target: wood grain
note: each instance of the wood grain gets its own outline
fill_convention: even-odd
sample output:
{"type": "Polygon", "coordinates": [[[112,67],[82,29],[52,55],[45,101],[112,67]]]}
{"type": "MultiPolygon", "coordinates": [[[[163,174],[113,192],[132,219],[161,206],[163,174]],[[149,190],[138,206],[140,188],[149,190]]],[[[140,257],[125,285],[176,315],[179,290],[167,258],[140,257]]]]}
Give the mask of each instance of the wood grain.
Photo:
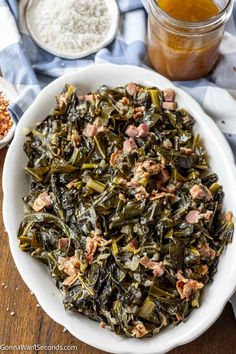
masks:
{"type": "MultiPolygon", "coordinates": [[[[75,338],[68,332],[64,333],[63,328],[48,317],[37,304],[36,296],[32,296],[16,270],[9,248],[7,234],[5,232],[1,213],[0,218],[0,258],[1,262],[0,267],[0,344],[9,345],[28,345],[32,346],[38,344],[44,346],[54,346],[58,345],[65,346],[74,346],[78,349],[71,349],[67,353],[92,354],[105,354],[105,352],[100,351],[86,345],[75,338]]],[[[204,334],[193,342],[173,350],[168,354],[234,354],[236,351],[236,323],[232,309],[228,303],[221,316],[211,328],[204,334]]],[[[6,149],[0,151],[0,177],[2,180],[2,172],[6,149]]],[[[54,351],[52,349],[39,352],[48,353],[58,353],[63,351],[57,349],[54,351]]],[[[0,201],[2,210],[2,190],[0,190],[0,201]]],[[[20,352],[11,350],[11,354],[20,352]]],[[[37,352],[30,349],[30,353],[37,352]]]]}

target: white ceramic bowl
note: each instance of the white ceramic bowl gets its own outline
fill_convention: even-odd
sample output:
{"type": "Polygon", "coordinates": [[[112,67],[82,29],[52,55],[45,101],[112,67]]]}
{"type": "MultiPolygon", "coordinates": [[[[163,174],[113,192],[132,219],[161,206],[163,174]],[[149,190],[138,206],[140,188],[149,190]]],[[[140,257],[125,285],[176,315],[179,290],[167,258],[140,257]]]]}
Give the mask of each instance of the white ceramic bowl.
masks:
{"type": "MultiPolygon", "coordinates": [[[[0,78],[0,92],[2,92],[7,99],[8,99],[10,103],[16,100],[18,96],[18,94],[15,88],[10,82],[5,79],[1,77],[0,78]]],[[[7,145],[8,144],[9,144],[12,139],[14,135],[15,129],[16,126],[14,120],[12,126],[4,138],[0,140],[0,149],[1,149],[7,145]]]]}
{"type": "MultiPolygon", "coordinates": [[[[228,300],[235,290],[236,280],[236,237],[221,257],[217,272],[212,283],[205,287],[202,304],[198,310],[193,311],[186,322],[174,328],[168,328],[154,337],[140,340],[136,339],[129,339],[100,328],[97,322],[90,320],[84,316],[70,312],[64,311],[60,294],[49,275],[46,267],[26,253],[19,250],[16,236],[19,225],[23,216],[23,208],[22,197],[28,194],[29,181],[24,172],[23,168],[28,161],[22,147],[25,140],[22,129],[28,127],[33,128],[36,122],[45,118],[55,103],[54,97],[60,93],[66,83],[72,84],[78,87],[79,94],[84,94],[104,84],[111,86],[123,85],[131,81],[150,86],[155,85],[163,89],[173,86],[170,81],[152,71],[132,66],[120,66],[105,64],[99,64],[59,78],[45,88],[38,96],[33,104],[27,111],[19,122],[14,139],[10,147],[6,158],[3,176],[4,199],[3,210],[4,221],[9,237],[11,251],[20,274],[30,289],[36,296],[41,306],[50,317],[65,327],[77,338],[90,345],[111,353],[124,354],[157,354],[164,353],[175,347],[186,343],[194,339],[205,331],[219,316],[228,300]]],[[[209,154],[212,168],[219,175],[219,180],[223,185],[225,193],[224,205],[226,209],[231,209],[236,216],[236,201],[235,194],[236,172],[232,153],[227,142],[214,123],[202,110],[194,100],[181,90],[176,88],[178,104],[188,110],[196,119],[195,130],[202,135],[209,154]]]]}
{"type": "MultiPolygon", "coordinates": [[[[27,6],[25,15],[26,19],[26,23],[30,34],[37,45],[43,49],[54,55],[67,59],[79,59],[87,56],[98,51],[109,44],[115,37],[118,30],[120,17],[119,10],[117,5],[116,0],[105,0],[108,11],[111,18],[111,21],[109,29],[104,39],[100,44],[93,48],[88,50],[81,51],[75,52],[77,53],[69,54],[66,50],[64,51],[55,49],[53,46],[44,43],[41,38],[39,30],[34,21],[33,16],[34,9],[36,5],[36,1],[30,0],[27,6]]],[[[66,1],[62,0],[60,1],[66,1]]]]}

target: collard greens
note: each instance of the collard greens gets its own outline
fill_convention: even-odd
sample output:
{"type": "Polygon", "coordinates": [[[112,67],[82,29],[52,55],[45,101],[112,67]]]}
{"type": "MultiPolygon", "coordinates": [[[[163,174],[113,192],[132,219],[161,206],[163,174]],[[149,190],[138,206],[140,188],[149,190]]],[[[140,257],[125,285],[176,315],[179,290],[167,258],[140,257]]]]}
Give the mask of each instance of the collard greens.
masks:
{"type": "Polygon", "coordinates": [[[77,96],[75,87],[67,85],[59,97],[54,111],[32,131],[28,131],[24,149],[29,159],[25,172],[31,176],[30,194],[24,198],[25,214],[18,233],[21,249],[46,264],[58,288],[62,291],[65,309],[85,314],[90,318],[100,322],[100,326],[128,336],[141,337],[153,335],[168,325],[176,325],[186,319],[192,309],[199,307],[201,291],[215,273],[219,257],[227,243],[231,241],[233,230],[232,213],[222,214],[223,192],[215,173],[210,173],[207,155],[199,135],[193,133],[193,119],[184,109],[177,110],[172,89],[162,91],[154,87],[150,88],[131,83],[126,86],[113,89],[103,86],[97,91],[84,96],[77,96]]]}

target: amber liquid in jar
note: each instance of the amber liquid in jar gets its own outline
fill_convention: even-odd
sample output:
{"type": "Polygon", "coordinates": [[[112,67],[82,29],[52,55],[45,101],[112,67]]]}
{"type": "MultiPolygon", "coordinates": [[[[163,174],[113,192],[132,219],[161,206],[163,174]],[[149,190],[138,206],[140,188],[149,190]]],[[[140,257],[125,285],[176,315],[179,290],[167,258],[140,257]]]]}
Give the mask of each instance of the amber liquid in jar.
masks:
{"type": "Polygon", "coordinates": [[[220,11],[219,7],[215,4],[213,0],[157,0],[157,3],[160,7],[163,10],[171,16],[176,19],[189,22],[198,22],[207,20],[217,15],[220,11]]]}
{"type": "Polygon", "coordinates": [[[160,21],[151,14],[149,17],[149,27],[148,50],[149,58],[153,67],[160,73],[174,80],[189,80],[196,79],[205,75],[213,68],[218,58],[218,49],[223,33],[223,28],[220,28],[215,31],[204,33],[198,32],[197,26],[195,32],[185,27],[185,23],[197,23],[208,20],[219,14],[221,10],[213,0],[156,0],[157,5],[168,14],[172,18],[181,21],[182,26],[176,32],[176,27],[172,28],[167,19],[160,21]]]}

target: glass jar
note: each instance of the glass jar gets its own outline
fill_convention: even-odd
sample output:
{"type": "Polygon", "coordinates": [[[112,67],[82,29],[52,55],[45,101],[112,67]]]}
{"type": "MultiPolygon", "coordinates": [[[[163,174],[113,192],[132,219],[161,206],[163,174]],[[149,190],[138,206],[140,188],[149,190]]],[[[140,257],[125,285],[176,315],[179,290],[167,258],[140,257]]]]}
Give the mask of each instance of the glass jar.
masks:
{"type": "Polygon", "coordinates": [[[214,66],[219,56],[218,50],[225,28],[226,23],[232,12],[233,4],[233,0],[220,0],[214,1],[221,10],[219,14],[206,21],[198,22],[187,22],[175,19],[169,15],[159,7],[157,0],[148,0],[149,15],[148,26],[148,56],[153,67],[156,71],[173,80],[191,80],[199,78],[209,73],[214,66]]]}

